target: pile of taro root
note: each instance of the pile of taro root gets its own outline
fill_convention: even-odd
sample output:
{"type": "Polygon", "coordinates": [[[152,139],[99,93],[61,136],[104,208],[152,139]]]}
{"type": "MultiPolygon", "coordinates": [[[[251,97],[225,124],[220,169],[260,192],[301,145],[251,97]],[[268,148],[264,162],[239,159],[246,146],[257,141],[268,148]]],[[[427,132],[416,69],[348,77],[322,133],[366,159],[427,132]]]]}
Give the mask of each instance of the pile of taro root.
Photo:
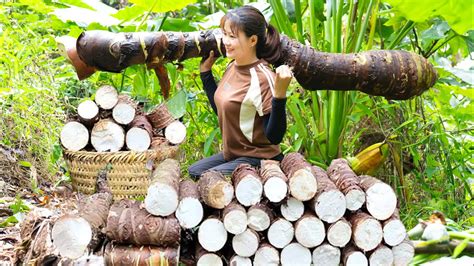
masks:
{"type": "Polygon", "coordinates": [[[197,182],[182,176],[178,161],[168,158],[158,164],[152,172],[150,185],[144,201],[124,199],[114,202],[107,184],[106,172],[101,172],[97,179],[97,193],[79,199],[76,210],[57,216],[46,213],[26,218],[22,225],[23,235],[30,240],[27,256],[23,256],[23,262],[34,261],[40,264],[53,261],[63,264],[89,262],[93,265],[160,265],[164,263],[173,265],[284,265],[407,265],[414,257],[414,247],[407,238],[406,230],[398,215],[396,194],[389,185],[371,176],[356,176],[345,159],[335,159],[326,170],[308,163],[300,153],[289,153],[281,161],[263,160],[258,168],[243,164],[237,167],[230,177],[211,171],[205,172],[197,182]]]}
{"type": "Polygon", "coordinates": [[[84,151],[113,152],[127,150],[142,152],[150,148],[155,148],[166,141],[172,144],[178,144],[185,140],[186,132],[186,128],[180,121],[175,120],[165,104],[161,104],[155,107],[151,112],[145,113],[142,105],[140,105],[126,94],[119,94],[115,88],[109,85],[104,85],[97,89],[94,101],[90,99],[85,99],[77,106],[77,113],[62,129],[60,137],[61,143],[66,150],[73,151],[86,150],[84,151]]]}

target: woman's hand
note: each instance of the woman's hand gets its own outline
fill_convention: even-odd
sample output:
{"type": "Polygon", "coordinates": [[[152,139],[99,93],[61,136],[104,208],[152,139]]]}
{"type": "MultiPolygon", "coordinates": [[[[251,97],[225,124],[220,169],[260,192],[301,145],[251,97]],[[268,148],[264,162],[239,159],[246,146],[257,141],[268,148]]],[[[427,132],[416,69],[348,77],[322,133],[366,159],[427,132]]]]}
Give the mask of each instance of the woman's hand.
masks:
{"type": "Polygon", "coordinates": [[[206,72],[211,70],[213,65],[217,59],[217,57],[214,57],[214,51],[211,50],[208,57],[205,59],[203,58],[200,63],[200,72],[206,72]]]}
{"type": "Polygon", "coordinates": [[[274,97],[277,98],[286,98],[286,92],[290,82],[293,76],[292,70],[286,65],[280,65],[276,70],[275,90],[274,93],[275,93],[274,97]]]}

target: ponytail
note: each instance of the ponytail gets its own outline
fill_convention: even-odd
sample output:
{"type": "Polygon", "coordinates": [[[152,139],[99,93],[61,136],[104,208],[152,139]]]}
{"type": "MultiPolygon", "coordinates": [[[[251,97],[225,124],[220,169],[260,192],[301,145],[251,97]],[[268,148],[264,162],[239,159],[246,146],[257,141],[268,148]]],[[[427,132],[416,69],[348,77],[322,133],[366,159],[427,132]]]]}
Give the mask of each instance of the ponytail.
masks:
{"type": "Polygon", "coordinates": [[[265,59],[269,63],[273,64],[279,59],[280,55],[281,48],[280,43],[280,35],[276,29],[271,24],[267,24],[266,30],[266,34],[264,42],[259,43],[257,50],[257,57],[265,59]]]}

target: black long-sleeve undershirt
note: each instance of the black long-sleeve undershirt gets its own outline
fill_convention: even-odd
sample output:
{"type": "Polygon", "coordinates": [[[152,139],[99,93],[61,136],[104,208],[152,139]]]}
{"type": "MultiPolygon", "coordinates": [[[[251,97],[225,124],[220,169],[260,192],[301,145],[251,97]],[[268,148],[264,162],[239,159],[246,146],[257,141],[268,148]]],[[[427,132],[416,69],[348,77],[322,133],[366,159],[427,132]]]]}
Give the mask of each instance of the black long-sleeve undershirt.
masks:
{"type": "MultiPolygon", "coordinates": [[[[264,121],[264,133],[268,140],[273,144],[279,144],[282,140],[284,136],[286,129],[287,125],[286,120],[286,98],[281,99],[273,97],[272,100],[272,111],[268,114],[264,115],[263,119],[264,121]]],[[[207,71],[205,72],[201,72],[200,75],[203,85],[211,106],[215,113],[217,114],[217,108],[214,99],[214,95],[217,89],[217,85],[211,71],[207,71]]]]}
{"type": "Polygon", "coordinates": [[[203,85],[205,91],[209,100],[211,106],[215,113],[217,114],[217,108],[214,99],[214,95],[217,89],[217,85],[211,70],[205,72],[201,72],[200,75],[203,85]]]}

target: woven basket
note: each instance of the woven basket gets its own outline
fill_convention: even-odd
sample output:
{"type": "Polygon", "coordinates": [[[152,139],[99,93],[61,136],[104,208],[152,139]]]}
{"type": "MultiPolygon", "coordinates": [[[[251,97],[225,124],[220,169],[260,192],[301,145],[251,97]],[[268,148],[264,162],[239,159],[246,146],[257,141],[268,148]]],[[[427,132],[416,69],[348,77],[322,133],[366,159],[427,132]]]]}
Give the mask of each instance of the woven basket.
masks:
{"type": "Polygon", "coordinates": [[[141,196],[145,196],[148,188],[151,170],[150,166],[160,162],[167,158],[177,158],[178,154],[178,146],[173,146],[163,145],[156,150],[152,149],[144,152],[123,151],[115,152],[64,151],[63,154],[72,179],[73,188],[77,191],[87,194],[95,193],[96,181],[99,171],[106,168],[110,169],[107,173],[107,180],[112,192],[114,199],[131,198],[135,198],[141,196]]]}

